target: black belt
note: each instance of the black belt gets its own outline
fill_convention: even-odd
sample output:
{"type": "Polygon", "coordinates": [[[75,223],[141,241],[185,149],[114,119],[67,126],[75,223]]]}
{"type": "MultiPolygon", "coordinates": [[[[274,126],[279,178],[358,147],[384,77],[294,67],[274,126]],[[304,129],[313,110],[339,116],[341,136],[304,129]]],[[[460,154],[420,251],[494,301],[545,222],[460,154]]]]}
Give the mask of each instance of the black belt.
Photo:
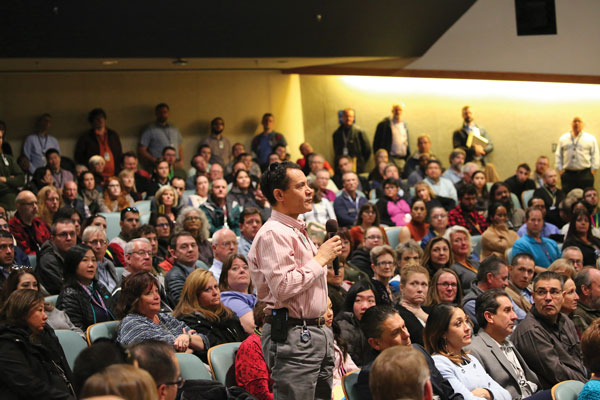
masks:
{"type": "MultiPolygon", "coordinates": [[[[316,326],[321,327],[325,325],[325,318],[323,317],[308,319],[301,319],[289,317],[288,316],[287,323],[288,326],[302,326],[305,324],[308,326],[316,326]]],[[[266,323],[271,323],[273,318],[271,315],[265,315],[264,319],[266,323]]]]}

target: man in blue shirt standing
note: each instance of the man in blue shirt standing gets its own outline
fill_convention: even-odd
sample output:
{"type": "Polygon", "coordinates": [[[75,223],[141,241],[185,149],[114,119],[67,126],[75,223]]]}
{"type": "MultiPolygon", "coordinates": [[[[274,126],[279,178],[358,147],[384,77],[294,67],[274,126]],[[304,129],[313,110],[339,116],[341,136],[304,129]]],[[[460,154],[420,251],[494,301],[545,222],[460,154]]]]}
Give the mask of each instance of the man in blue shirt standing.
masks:
{"type": "Polygon", "coordinates": [[[260,166],[263,171],[268,164],[269,156],[278,145],[287,146],[287,143],[283,134],[274,131],[274,118],[272,113],[265,113],[262,118],[263,132],[254,137],[251,143],[251,149],[256,155],[260,166]]]}
{"type": "Polygon", "coordinates": [[[54,137],[48,134],[52,121],[52,116],[46,113],[38,118],[36,126],[37,128],[37,133],[27,136],[23,145],[23,154],[29,159],[29,170],[31,174],[38,168],[46,165],[46,159],[45,154],[48,149],[55,149],[60,153],[60,148],[58,140],[54,137]]]}

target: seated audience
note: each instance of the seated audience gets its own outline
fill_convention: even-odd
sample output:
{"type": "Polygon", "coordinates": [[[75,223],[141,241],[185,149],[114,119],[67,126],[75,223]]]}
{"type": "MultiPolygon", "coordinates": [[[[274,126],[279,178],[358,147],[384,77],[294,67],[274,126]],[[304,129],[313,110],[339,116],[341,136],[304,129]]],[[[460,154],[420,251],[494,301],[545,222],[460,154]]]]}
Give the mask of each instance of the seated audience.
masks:
{"type": "Polygon", "coordinates": [[[54,187],[54,182],[51,170],[48,166],[44,166],[36,169],[33,174],[31,182],[27,188],[32,190],[36,195],[40,190],[46,186],[50,186],[54,187]]]}
{"type": "Polygon", "coordinates": [[[537,274],[533,284],[534,290],[533,295],[534,305],[524,320],[520,322],[511,336],[511,340],[514,344],[526,363],[537,376],[543,389],[550,389],[555,384],[565,380],[578,380],[585,383],[589,376],[581,360],[580,343],[574,323],[560,312],[564,300],[563,296],[564,286],[560,275],[549,271],[537,274]]]}
{"type": "Polygon", "coordinates": [[[371,262],[370,253],[373,248],[384,244],[384,237],[379,226],[372,226],[367,228],[362,245],[353,251],[349,263],[350,264],[369,276],[369,277],[373,277],[373,271],[371,267],[371,262]]]}
{"type": "Polygon", "coordinates": [[[103,196],[100,198],[99,205],[100,212],[119,212],[125,208],[134,206],[134,200],[130,195],[126,195],[122,189],[121,181],[117,176],[107,177],[104,187],[103,196]]]}
{"type": "Polygon", "coordinates": [[[119,234],[110,241],[109,246],[109,250],[113,257],[112,258],[116,266],[125,266],[124,249],[125,244],[132,239],[139,226],[140,216],[139,210],[134,207],[128,207],[121,210],[120,217],[120,226],[121,230],[119,234]]]}
{"type": "Polygon", "coordinates": [[[169,177],[170,167],[169,163],[164,158],[159,158],[155,163],[153,173],[147,189],[147,197],[155,196],[156,191],[161,187],[169,185],[170,183],[169,177]]]}
{"type": "Polygon", "coordinates": [[[489,225],[487,229],[483,233],[481,239],[481,259],[487,258],[488,256],[493,255],[505,259],[505,254],[507,249],[511,248],[514,243],[520,237],[515,231],[508,228],[508,216],[506,208],[502,203],[494,202],[488,208],[488,214],[487,218],[489,225]]]}
{"type": "Polygon", "coordinates": [[[52,174],[54,186],[58,189],[62,189],[65,183],[74,179],[73,174],[69,171],[65,169],[61,168],[61,157],[58,150],[52,148],[47,150],[45,154],[45,157],[47,161],[47,167],[50,168],[52,174]]]}
{"type": "Polygon", "coordinates": [[[514,255],[511,263],[508,267],[509,273],[509,280],[508,285],[505,289],[511,299],[519,308],[525,312],[529,312],[533,303],[533,290],[531,284],[534,276],[535,268],[535,264],[533,258],[530,254],[522,253],[514,255]]]}
{"type": "Polygon", "coordinates": [[[217,280],[220,278],[223,264],[230,254],[237,254],[237,239],[235,233],[227,228],[224,228],[214,233],[212,244],[212,248],[214,256],[213,263],[209,270],[211,271],[217,280]]]}
{"type": "Polygon", "coordinates": [[[414,186],[417,182],[422,181],[426,178],[425,172],[427,164],[431,160],[436,160],[436,157],[429,153],[420,153],[419,157],[416,159],[418,163],[415,166],[407,176],[405,175],[408,164],[405,168],[403,176],[406,176],[409,187],[414,186]]]}
{"type": "Polygon", "coordinates": [[[411,156],[406,162],[403,172],[403,178],[407,178],[414,169],[419,165],[419,161],[420,157],[423,153],[430,153],[431,145],[431,137],[427,134],[423,134],[417,137],[417,145],[418,151],[411,155],[411,156]]]}
{"type": "Polygon", "coordinates": [[[154,381],[159,400],[175,400],[177,396],[179,387],[185,384],[185,380],[182,379],[178,360],[176,357],[174,349],[167,343],[155,340],[146,340],[130,347],[129,351],[137,367],[148,372],[152,377],[154,381]]]}
{"type": "Polygon", "coordinates": [[[332,219],[336,220],[337,218],[332,203],[326,198],[324,196],[316,181],[308,184],[313,191],[312,202],[312,210],[303,214],[300,214],[299,218],[307,223],[315,222],[325,226],[328,220],[332,219]]]}
{"type": "Polygon", "coordinates": [[[411,219],[409,223],[402,227],[398,238],[400,243],[403,243],[411,239],[419,242],[428,233],[429,225],[426,221],[427,214],[427,210],[425,202],[419,199],[413,201],[411,208],[411,219]]]}
{"type": "Polygon", "coordinates": [[[254,195],[254,190],[249,173],[244,169],[238,169],[234,174],[231,189],[227,195],[227,202],[232,203],[237,202],[240,208],[251,207],[256,206],[254,195]]]}
{"type": "Polygon", "coordinates": [[[368,180],[371,184],[371,188],[375,189],[379,188],[382,184],[384,179],[383,174],[385,168],[389,163],[386,149],[379,149],[375,156],[375,167],[371,171],[368,176],[368,180]],[[382,159],[384,154],[386,160],[382,159]],[[382,153],[383,150],[386,153],[382,153]]]}
{"type": "Polygon", "coordinates": [[[583,361],[585,366],[592,374],[593,378],[588,381],[584,386],[578,397],[578,400],[596,400],[600,395],[600,380],[597,379],[600,375],[600,365],[598,348],[600,348],[600,319],[596,319],[584,333],[581,340],[581,347],[583,355],[583,361]]]}
{"type": "Polygon", "coordinates": [[[68,250],[76,244],[76,233],[73,221],[69,219],[62,218],[55,221],[51,227],[51,238],[42,247],[38,255],[38,260],[36,272],[39,282],[50,295],[59,294],[63,284],[65,261],[65,256],[68,250]]]}
{"type": "Polygon", "coordinates": [[[209,241],[209,228],[206,216],[202,211],[192,207],[183,207],[179,213],[175,230],[176,233],[182,231],[189,232],[196,241],[198,249],[198,260],[205,264],[207,268],[213,263],[213,252],[211,244],[209,241]]]}
{"type": "MultiPolygon", "coordinates": [[[[32,289],[36,291],[42,291],[35,276],[33,269],[26,267],[21,267],[18,269],[13,269],[7,277],[2,290],[0,301],[0,306],[4,305],[11,294],[15,291],[23,289],[32,289]]],[[[71,330],[85,338],[84,332],[72,323],[68,315],[63,311],[58,309],[51,302],[44,302],[44,311],[48,317],[47,323],[52,329],[71,330]]]]}
{"type": "Polygon", "coordinates": [[[428,210],[430,210],[436,207],[441,207],[448,211],[452,210],[455,206],[456,202],[452,199],[436,195],[433,191],[431,187],[427,182],[423,181],[418,181],[414,186],[416,197],[424,201],[426,205],[428,210]]]}
{"type": "Polygon", "coordinates": [[[59,295],[56,304],[58,308],[66,312],[73,324],[85,332],[90,325],[100,322],[111,321],[115,319],[113,313],[109,308],[110,292],[96,278],[96,259],[93,250],[86,245],[75,245],[66,252],[64,259],[64,286],[59,295]]]}
{"type": "Polygon", "coordinates": [[[381,219],[381,223],[388,226],[403,226],[409,223],[411,218],[410,213],[410,207],[408,203],[398,195],[398,190],[400,186],[399,182],[392,178],[388,178],[383,181],[384,196],[377,201],[377,207],[381,219]]]}
{"type": "Polygon", "coordinates": [[[76,210],[74,208],[65,206],[58,210],[58,211],[54,216],[53,220],[55,221],[59,219],[64,218],[71,219],[75,226],[76,235],[76,239],[77,243],[81,243],[82,225],[82,215],[76,210]]]}
{"type": "MultiPolygon", "coordinates": [[[[334,182],[330,178],[330,172],[326,169],[322,169],[316,172],[316,176],[314,181],[319,188],[324,198],[328,199],[332,204],[335,201],[336,195],[337,190],[338,192],[337,185],[335,190],[333,189],[328,189],[330,182],[334,182]]],[[[332,184],[335,186],[335,183],[332,184]]]]}
{"type": "Polygon", "coordinates": [[[431,307],[441,303],[449,303],[462,304],[462,289],[458,275],[452,269],[446,268],[440,268],[433,276],[429,285],[425,306],[431,307]]]}
{"type": "Polygon", "coordinates": [[[429,232],[421,239],[420,246],[423,248],[425,248],[428,242],[434,237],[443,236],[446,231],[448,227],[448,215],[446,210],[443,207],[435,206],[431,209],[428,208],[429,212],[429,232]]]}
{"type": "Polygon", "coordinates": [[[219,281],[219,288],[221,292],[221,299],[222,303],[236,314],[245,332],[251,334],[256,327],[252,310],[255,307],[257,300],[251,280],[248,265],[245,256],[238,254],[231,254],[226,260],[223,265],[223,269],[219,281]]]}
{"type": "MultiPolygon", "coordinates": [[[[579,297],[579,301],[576,309],[571,317],[580,335],[591,325],[594,320],[600,318],[600,270],[593,267],[587,267],[577,273],[574,280],[577,293],[579,297]]],[[[565,292],[568,290],[565,287],[565,292]]]]}
{"type": "Polygon", "coordinates": [[[95,214],[96,215],[92,215],[85,220],[83,226],[82,224],[82,229],[84,230],[89,226],[97,226],[101,228],[105,231],[107,230],[107,226],[106,219],[103,215],[95,214]]]}
{"type": "MultiPolygon", "coordinates": [[[[197,269],[190,274],[185,282],[179,302],[173,312],[173,316],[198,333],[207,337],[210,347],[225,343],[240,342],[246,339],[247,335],[235,313],[221,302],[219,286],[215,278],[209,271],[197,269]]],[[[207,345],[202,352],[197,352],[206,363],[207,345]]]]}
{"type": "Polygon", "coordinates": [[[182,231],[172,235],[170,242],[169,250],[174,260],[173,266],[167,274],[165,280],[165,288],[170,303],[174,305],[178,303],[187,277],[197,268],[198,252],[198,244],[190,232],[182,231]]]}
{"type": "Polygon", "coordinates": [[[172,221],[175,221],[179,212],[178,204],[179,202],[179,197],[176,191],[172,186],[168,185],[164,185],[157,190],[154,197],[153,202],[153,208],[155,208],[159,214],[163,214],[168,216],[172,221]]]}
{"type": "Polygon", "coordinates": [[[78,195],[78,184],[74,181],[70,181],[65,183],[62,193],[63,207],[69,207],[75,209],[82,216],[86,216],[85,205],[82,199],[78,195]]]}
{"type": "Polygon", "coordinates": [[[150,374],[146,371],[142,369],[131,365],[123,364],[115,364],[107,367],[101,371],[94,374],[87,379],[82,389],[81,394],[82,398],[96,399],[108,397],[128,400],[158,400],[156,383],[150,374]]]}
{"type": "Polygon", "coordinates": [[[353,285],[348,292],[344,306],[344,311],[339,314],[335,319],[341,330],[341,337],[347,344],[348,352],[355,363],[359,367],[367,363],[367,359],[368,343],[361,329],[359,329],[359,323],[366,310],[376,305],[376,299],[373,287],[369,281],[361,280],[353,285]]]}
{"type": "Polygon", "coordinates": [[[421,261],[421,265],[428,269],[430,276],[436,273],[440,268],[450,268],[454,263],[454,259],[449,241],[443,237],[436,237],[429,242],[424,251],[421,261]]]}
{"type": "Polygon", "coordinates": [[[135,175],[133,171],[125,169],[120,172],[118,176],[121,184],[122,191],[125,197],[130,196],[134,202],[143,200],[142,193],[138,192],[135,182],[135,175]]]}
{"type": "Polygon", "coordinates": [[[564,224],[561,220],[559,210],[561,202],[565,199],[565,193],[560,189],[556,187],[558,178],[556,170],[548,168],[543,173],[543,185],[539,186],[534,192],[533,196],[543,198],[546,210],[546,220],[559,228],[564,224]]]}
{"type": "MultiPolygon", "coordinates": [[[[564,286],[564,300],[563,304],[561,308],[561,313],[572,319],[577,326],[577,323],[573,316],[574,311],[577,309],[579,297],[577,293],[575,284],[572,278],[565,275],[563,276],[564,286]]],[[[582,331],[578,330],[578,334],[581,338],[582,331]]]]}
{"type": "Polygon", "coordinates": [[[105,257],[108,244],[105,230],[97,226],[88,226],[83,232],[82,239],[82,243],[90,247],[94,252],[97,264],[97,271],[96,275],[98,282],[105,286],[109,293],[113,291],[119,283],[119,279],[117,275],[116,269],[112,261],[106,257],[105,257]]]}
{"type": "Polygon", "coordinates": [[[525,220],[525,212],[521,209],[514,206],[508,186],[502,182],[495,182],[490,189],[489,197],[489,204],[496,202],[502,203],[507,210],[508,218],[508,227],[515,230],[522,226],[525,220]]]}
{"type": "Polygon", "coordinates": [[[201,205],[200,208],[206,215],[208,219],[210,228],[210,234],[213,235],[217,231],[223,228],[227,224],[228,228],[239,234],[239,220],[241,209],[237,201],[233,201],[227,199],[227,182],[223,179],[217,179],[212,181],[210,195],[208,201],[201,205]]]}
{"type": "Polygon", "coordinates": [[[39,217],[49,226],[53,223],[53,218],[56,213],[60,208],[61,204],[61,199],[58,190],[53,186],[46,186],[39,191],[37,198],[38,199],[39,217]]]}
{"type": "MultiPolygon", "coordinates": [[[[173,222],[167,216],[163,214],[152,214],[149,223],[156,228],[159,249],[158,250],[158,257],[165,259],[169,257],[170,255],[168,250],[169,242],[171,234],[174,230],[174,226],[173,222]]],[[[169,272],[165,269],[165,273],[169,272]]]]}
{"type": "Polygon", "coordinates": [[[9,220],[9,228],[16,241],[17,246],[27,254],[36,254],[40,251],[41,247],[50,237],[50,231],[49,226],[42,219],[37,217],[38,213],[38,202],[36,196],[30,191],[24,190],[19,193],[16,198],[16,205],[17,211],[13,217],[9,220]]]}
{"type": "Polygon", "coordinates": [[[475,209],[480,212],[484,212],[487,211],[489,198],[489,194],[487,189],[485,172],[478,170],[472,174],[471,181],[477,192],[476,202],[475,205],[475,209]]]}
{"type": "MultiPolygon", "coordinates": [[[[352,159],[348,156],[342,156],[337,159],[337,168],[334,175],[332,179],[338,188],[341,190],[344,188],[343,178],[345,174],[351,172],[356,174],[356,173],[352,159]]],[[[359,191],[366,195],[370,187],[366,178],[361,177],[356,175],[357,179],[356,188],[355,190],[359,191]]]]}
{"type": "Polygon", "coordinates": [[[360,246],[364,241],[364,236],[369,227],[378,227],[382,235],[384,242],[388,244],[387,236],[384,228],[380,226],[380,216],[377,208],[374,204],[367,202],[360,207],[355,225],[350,230],[350,234],[352,238],[353,246],[356,247],[360,246]]]}
{"type": "Polygon", "coordinates": [[[565,246],[563,245],[561,258],[569,261],[574,268],[577,273],[582,270],[584,266],[583,259],[583,254],[579,248],[575,246],[565,246]]]}
{"type": "Polygon", "coordinates": [[[442,166],[440,160],[431,159],[427,163],[425,171],[425,176],[424,181],[429,184],[435,193],[439,196],[450,198],[456,201],[458,200],[456,190],[453,183],[449,180],[442,177],[442,166]]]}
{"type": "Polygon", "coordinates": [[[455,185],[463,179],[462,168],[465,161],[466,154],[464,150],[460,148],[456,148],[450,153],[449,160],[450,166],[441,176],[451,181],[455,185]]]}
{"type": "MultiPolygon", "coordinates": [[[[400,180],[400,176],[398,168],[395,164],[387,164],[383,171],[383,180],[391,178],[397,181],[399,186],[398,189],[398,195],[406,201],[408,201],[410,197],[410,191],[408,185],[404,183],[400,180]]],[[[384,194],[383,187],[380,187],[375,188],[376,198],[381,198],[384,194]]]]}
{"type": "Polygon", "coordinates": [[[158,251],[158,243],[156,231],[154,227],[148,224],[144,224],[139,227],[136,231],[135,236],[141,238],[147,239],[151,246],[152,252],[151,256],[152,268],[152,272],[160,281],[164,283],[165,274],[163,269],[158,265],[165,260],[157,257],[158,251]]]}
{"type": "Polygon", "coordinates": [[[513,254],[525,253],[533,255],[536,267],[536,272],[542,272],[555,260],[560,257],[560,250],[554,240],[540,236],[544,222],[542,212],[536,208],[528,208],[526,212],[526,219],[527,233],[513,244],[512,250],[513,254]]]}
{"type": "MultiPolygon", "coordinates": [[[[529,178],[531,170],[528,164],[524,163],[518,165],[515,175],[507,179],[503,182],[509,187],[510,192],[514,193],[521,202],[522,194],[525,190],[532,190],[536,188],[535,182],[529,178]]],[[[526,206],[523,203],[522,206],[526,206]]]]}
{"type": "Polygon", "coordinates": [[[325,319],[325,326],[331,329],[334,336],[334,340],[333,344],[334,348],[334,358],[333,381],[333,390],[341,388],[342,377],[349,371],[357,370],[358,368],[348,353],[346,344],[341,337],[341,331],[338,324],[334,320],[334,316],[331,299],[328,299],[328,306],[324,317],[325,319]]]}
{"type": "Polygon", "coordinates": [[[0,371],[2,378],[0,382],[0,389],[3,398],[14,399],[24,399],[28,398],[43,399],[74,399],[75,395],[71,386],[72,379],[72,373],[60,344],[53,330],[47,323],[48,317],[45,312],[43,295],[37,290],[24,289],[14,291],[9,297],[0,312],[0,352],[1,356],[0,371]]]}
{"type": "Polygon", "coordinates": [[[208,200],[208,196],[209,184],[208,178],[204,175],[197,175],[194,180],[194,185],[195,193],[188,196],[188,205],[193,207],[198,208],[208,200]]]}
{"type": "Polygon", "coordinates": [[[253,316],[256,326],[253,333],[248,336],[241,344],[239,349],[235,357],[235,375],[237,385],[244,389],[258,400],[273,400],[273,381],[270,377],[270,372],[265,361],[262,350],[261,341],[262,328],[264,323],[264,309],[267,303],[258,302],[253,310],[253,316]]]}
{"type": "Polygon", "coordinates": [[[161,300],[156,279],[149,271],[139,271],[124,279],[120,296],[116,311],[116,317],[122,320],[118,329],[116,341],[124,345],[134,344],[149,339],[154,339],[171,344],[177,352],[190,352],[194,351],[203,352],[208,347],[209,342],[207,337],[192,330],[184,323],[166,313],[161,313],[161,300]]]}
{"type": "Polygon", "coordinates": [[[574,279],[577,273],[575,269],[571,263],[567,260],[563,258],[559,258],[553,262],[547,270],[554,272],[565,277],[570,277],[568,278],[574,279]]]}
{"type": "Polygon", "coordinates": [[[472,250],[471,237],[468,230],[461,226],[452,226],[446,230],[444,236],[450,244],[454,260],[454,264],[450,267],[457,273],[460,278],[461,284],[465,293],[470,290],[471,283],[475,280],[479,266],[479,261],[473,257],[472,250]]]}
{"type": "Polygon", "coordinates": [[[423,345],[423,329],[428,319],[429,307],[422,307],[426,299],[429,280],[429,274],[426,269],[419,265],[409,265],[402,269],[401,274],[401,285],[402,299],[395,307],[404,321],[410,334],[411,342],[416,344],[423,345]]]}
{"type": "Polygon", "coordinates": [[[371,266],[373,272],[373,276],[371,282],[373,286],[377,304],[392,305],[393,303],[393,298],[391,289],[389,283],[394,274],[397,262],[396,253],[390,246],[386,245],[375,246],[370,252],[371,266]]]}
{"type": "Polygon", "coordinates": [[[367,203],[367,198],[363,195],[357,192],[358,182],[358,176],[353,172],[346,172],[343,176],[343,189],[334,202],[334,208],[338,221],[340,227],[349,227],[354,225],[359,213],[359,209],[363,204],[367,203]]]}
{"type": "Polygon", "coordinates": [[[465,399],[512,400],[511,394],[489,376],[477,358],[467,354],[464,348],[471,343],[471,333],[472,329],[468,317],[460,307],[450,304],[440,304],[433,307],[424,332],[425,349],[431,354],[437,368],[444,378],[448,379],[455,392],[462,394],[465,399]]]}
{"type": "Polygon", "coordinates": [[[147,171],[138,169],[138,158],[134,152],[125,152],[121,159],[121,169],[130,170],[134,172],[135,182],[135,186],[140,194],[144,197],[146,197],[149,187],[151,184],[150,180],[151,176],[147,171]]]}
{"type": "Polygon", "coordinates": [[[455,393],[448,381],[442,376],[436,367],[432,358],[423,347],[417,344],[411,345],[410,336],[404,321],[392,307],[378,305],[367,310],[364,314],[360,327],[370,346],[370,352],[368,361],[360,371],[355,388],[360,395],[360,400],[371,400],[372,396],[369,385],[371,370],[380,353],[389,348],[401,348],[410,346],[421,353],[427,362],[428,371],[434,394],[443,400],[458,400],[463,398],[460,394],[455,393]]]}
{"type": "Polygon", "coordinates": [[[488,224],[483,216],[479,212],[475,210],[475,206],[477,197],[477,190],[471,183],[466,185],[462,186],[458,192],[459,203],[457,207],[451,210],[448,215],[449,225],[452,226],[458,225],[466,228],[471,235],[481,235],[487,228],[488,224]]]}
{"type": "MultiPolygon", "coordinates": [[[[546,208],[543,199],[539,197],[533,196],[528,202],[528,207],[536,208],[542,211],[542,215],[544,219],[544,223],[542,229],[541,235],[544,237],[554,238],[558,235],[561,236],[560,231],[556,226],[546,221],[546,208]]],[[[517,232],[521,236],[526,233],[526,225],[521,226],[517,232]]]]}
{"type": "Polygon", "coordinates": [[[345,232],[340,230],[337,234],[342,241],[342,254],[338,255],[339,269],[336,276],[333,265],[327,265],[327,286],[328,296],[332,303],[332,309],[335,318],[342,311],[347,294],[347,293],[353,283],[344,280],[348,266],[346,261],[351,247],[347,230],[345,232]]]}
{"type": "Polygon", "coordinates": [[[597,260],[600,256],[600,239],[593,236],[591,231],[592,225],[590,215],[587,211],[578,211],[572,215],[569,228],[562,247],[576,247],[581,250],[583,257],[583,264],[587,266],[597,266],[597,260]]]}
{"type": "MultiPolygon", "coordinates": [[[[490,377],[504,388],[509,391],[512,399],[525,399],[538,391],[540,384],[536,374],[530,369],[521,355],[508,338],[512,334],[517,318],[509,296],[502,289],[491,289],[479,296],[476,301],[476,314],[481,328],[477,335],[473,337],[471,343],[467,348],[472,356],[476,357],[490,377]]],[[[535,398],[544,398],[550,400],[552,397],[549,390],[535,398]]]]}
{"type": "Polygon", "coordinates": [[[86,215],[93,215],[100,211],[100,206],[101,198],[102,194],[96,189],[97,184],[93,173],[89,171],[84,171],[79,177],[79,184],[80,194],[83,200],[84,204],[84,208],[86,211],[86,215]]]}
{"type": "Polygon", "coordinates": [[[240,216],[240,234],[238,246],[238,253],[242,255],[247,256],[250,250],[254,238],[263,224],[262,218],[259,209],[252,207],[247,207],[242,212],[240,216]]]}

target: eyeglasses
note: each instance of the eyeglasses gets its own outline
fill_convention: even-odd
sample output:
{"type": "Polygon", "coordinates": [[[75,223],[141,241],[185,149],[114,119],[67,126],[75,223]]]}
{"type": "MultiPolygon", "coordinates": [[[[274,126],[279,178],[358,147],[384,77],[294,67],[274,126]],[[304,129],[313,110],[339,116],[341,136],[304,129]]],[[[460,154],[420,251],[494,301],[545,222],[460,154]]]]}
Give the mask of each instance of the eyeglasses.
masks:
{"type": "Polygon", "coordinates": [[[185,382],[185,379],[180,376],[177,380],[178,381],[172,382],[166,382],[163,384],[168,385],[176,385],[178,389],[180,389],[184,386],[185,382]]]}
{"type": "Polygon", "coordinates": [[[118,184],[109,184],[108,187],[111,188],[116,188],[121,186],[118,184]]]}
{"type": "Polygon", "coordinates": [[[26,202],[20,203],[27,206],[31,206],[38,205],[38,202],[37,201],[34,201],[30,202],[26,202]]]}
{"type": "Polygon", "coordinates": [[[63,238],[74,237],[76,236],[76,232],[75,231],[71,231],[69,232],[65,232],[57,233],[55,236],[63,238]]]}
{"type": "Polygon", "coordinates": [[[31,267],[23,265],[14,265],[10,267],[10,271],[20,271],[20,270],[33,274],[33,270],[31,267]]]}
{"type": "Polygon", "coordinates": [[[431,218],[434,219],[443,219],[447,217],[447,214],[442,214],[440,215],[432,215],[431,218]]]}
{"type": "Polygon", "coordinates": [[[138,251],[131,252],[141,257],[143,257],[147,255],[151,257],[152,257],[152,251],[150,250],[151,251],[138,250],[138,251]]]}
{"type": "Polygon", "coordinates": [[[96,240],[91,240],[86,242],[87,244],[101,246],[99,245],[103,245],[107,243],[105,240],[98,239],[96,240]]]}
{"type": "Polygon", "coordinates": [[[394,262],[384,261],[382,262],[377,262],[376,266],[394,266],[395,264],[394,262]]]}
{"type": "Polygon", "coordinates": [[[198,216],[190,216],[185,218],[185,221],[199,221],[202,219],[198,216]]]}
{"type": "Polygon", "coordinates": [[[226,241],[228,242],[223,242],[218,244],[219,246],[224,247],[228,247],[237,246],[237,241],[226,241]]]}
{"type": "Polygon", "coordinates": [[[383,237],[382,236],[374,235],[376,236],[372,235],[371,236],[367,236],[366,239],[373,240],[383,240],[383,237]]]}
{"type": "Polygon", "coordinates": [[[554,298],[557,298],[562,296],[562,290],[558,289],[551,289],[548,291],[543,289],[539,289],[534,292],[537,296],[542,297],[546,297],[548,293],[554,298]]]}
{"type": "Polygon", "coordinates": [[[160,223],[162,224],[157,224],[156,227],[158,228],[165,229],[163,228],[168,228],[170,225],[166,223],[160,223]]]}
{"type": "Polygon", "coordinates": [[[438,283],[437,286],[440,286],[446,289],[449,288],[457,288],[457,283],[454,283],[444,282],[442,283],[438,283]]]}
{"type": "Polygon", "coordinates": [[[139,210],[135,207],[127,207],[121,212],[125,211],[123,212],[130,212],[139,213],[139,210]]]}

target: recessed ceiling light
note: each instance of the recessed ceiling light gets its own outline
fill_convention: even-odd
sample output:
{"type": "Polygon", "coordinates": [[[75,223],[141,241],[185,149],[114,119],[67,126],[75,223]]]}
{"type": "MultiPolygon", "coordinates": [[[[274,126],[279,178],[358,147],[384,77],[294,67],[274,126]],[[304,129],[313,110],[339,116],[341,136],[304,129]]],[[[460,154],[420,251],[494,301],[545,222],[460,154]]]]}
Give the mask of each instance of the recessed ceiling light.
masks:
{"type": "Polygon", "coordinates": [[[118,60],[104,60],[103,62],[102,60],[102,65],[106,65],[106,66],[118,64],[118,60]]]}
{"type": "Polygon", "coordinates": [[[178,58],[172,62],[173,65],[180,66],[184,66],[188,65],[188,61],[182,58],[178,58]]]}

